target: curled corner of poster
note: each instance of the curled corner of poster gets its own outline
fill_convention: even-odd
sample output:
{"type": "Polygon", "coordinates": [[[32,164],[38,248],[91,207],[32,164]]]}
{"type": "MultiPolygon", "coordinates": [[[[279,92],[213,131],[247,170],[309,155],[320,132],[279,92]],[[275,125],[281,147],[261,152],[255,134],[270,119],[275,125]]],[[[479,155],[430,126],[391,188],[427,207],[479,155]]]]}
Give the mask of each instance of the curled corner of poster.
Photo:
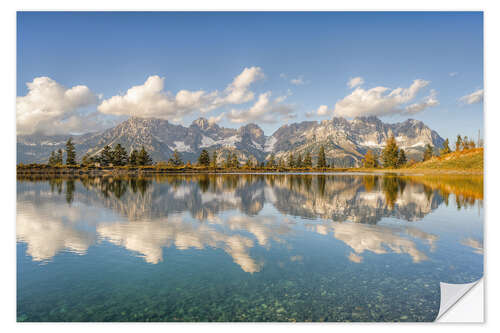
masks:
{"type": "Polygon", "coordinates": [[[441,292],[440,309],[435,322],[450,322],[457,323],[459,322],[480,323],[484,322],[484,283],[482,278],[474,282],[466,284],[451,284],[440,282],[440,288],[441,292]]]}

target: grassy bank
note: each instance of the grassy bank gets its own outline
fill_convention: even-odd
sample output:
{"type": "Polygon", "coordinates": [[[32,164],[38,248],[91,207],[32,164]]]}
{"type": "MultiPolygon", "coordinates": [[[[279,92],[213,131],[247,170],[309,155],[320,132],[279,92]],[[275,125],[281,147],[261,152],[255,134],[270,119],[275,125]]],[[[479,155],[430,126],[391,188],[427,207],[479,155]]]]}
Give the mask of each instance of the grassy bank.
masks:
{"type": "Polygon", "coordinates": [[[163,165],[144,166],[134,167],[130,166],[110,167],[81,166],[77,165],[71,166],[64,165],[54,166],[39,164],[17,165],[17,174],[25,175],[34,174],[63,175],[79,175],[86,174],[91,175],[124,174],[144,174],[165,173],[169,174],[184,173],[234,173],[249,172],[254,173],[295,172],[299,173],[318,172],[334,173],[337,172],[359,172],[382,173],[417,174],[443,174],[458,175],[463,174],[482,175],[484,159],[483,154],[483,148],[477,148],[458,152],[453,152],[440,157],[434,157],[427,161],[417,163],[409,167],[396,169],[378,168],[373,169],[369,168],[318,168],[258,167],[222,168],[207,167],[192,165],[187,165],[178,167],[163,165]]]}

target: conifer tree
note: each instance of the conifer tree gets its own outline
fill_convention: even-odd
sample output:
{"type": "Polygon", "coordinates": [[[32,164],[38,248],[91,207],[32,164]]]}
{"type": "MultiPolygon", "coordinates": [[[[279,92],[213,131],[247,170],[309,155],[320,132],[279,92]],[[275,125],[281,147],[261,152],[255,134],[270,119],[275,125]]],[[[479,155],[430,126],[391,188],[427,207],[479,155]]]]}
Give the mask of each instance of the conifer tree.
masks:
{"type": "Polygon", "coordinates": [[[180,155],[177,150],[174,150],[173,156],[169,159],[168,163],[171,165],[175,166],[179,166],[183,165],[183,162],[180,156],[180,155]]]}
{"type": "Polygon", "coordinates": [[[124,166],[128,164],[128,156],[127,152],[119,142],[118,144],[116,144],[114,149],[112,153],[113,157],[112,158],[112,162],[114,166],[124,166]]]}
{"type": "Polygon", "coordinates": [[[52,166],[57,164],[57,159],[55,151],[52,151],[48,161],[48,164],[52,166]]]}
{"type": "Polygon", "coordinates": [[[451,152],[451,150],[449,146],[449,142],[448,137],[443,143],[442,149],[440,149],[440,154],[443,155],[447,154],[451,152]]]}
{"type": "Polygon", "coordinates": [[[324,146],[321,146],[319,151],[317,165],[318,168],[325,168],[326,166],[326,158],[324,146]]]}
{"type": "Polygon", "coordinates": [[[304,167],[303,166],[302,157],[300,153],[299,153],[295,162],[295,167],[300,168],[304,167]]]}
{"type": "Polygon", "coordinates": [[[75,165],[76,163],[76,157],[75,148],[71,138],[69,138],[66,143],[66,165],[75,165]]]}
{"type": "Polygon", "coordinates": [[[231,160],[231,167],[235,168],[239,168],[240,166],[238,158],[236,154],[237,153],[233,153],[231,160]]]}
{"type": "Polygon", "coordinates": [[[153,163],[153,161],[148,152],[146,151],[144,146],[142,146],[140,152],[139,150],[137,161],[138,165],[145,166],[154,164],[153,163]]]}
{"type": "Polygon", "coordinates": [[[101,151],[99,156],[99,160],[100,162],[103,166],[107,166],[113,163],[113,152],[110,146],[108,145],[106,145],[101,151]]]}
{"type": "Polygon", "coordinates": [[[61,149],[59,149],[56,156],[56,161],[55,159],[56,164],[62,165],[63,163],[63,150],[61,149]]]}
{"type": "Polygon", "coordinates": [[[135,149],[133,149],[129,157],[129,165],[133,166],[137,166],[138,164],[138,154],[139,154],[137,150],[135,149]]]}
{"type": "Polygon", "coordinates": [[[253,168],[253,162],[251,158],[248,158],[246,162],[245,163],[245,167],[249,168],[253,168]]]}
{"type": "Polygon", "coordinates": [[[207,150],[203,149],[198,159],[198,163],[199,165],[208,167],[210,164],[210,158],[209,154],[207,150]]]}
{"type": "Polygon", "coordinates": [[[303,163],[304,167],[309,168],[313,167],[312,166],[312,160],[310,152],[308,152],[310,151],[306,152],[306,154],[304,158],[304,162],[303,163]]]}
{"type": "Polygon", "coordinates": [[[230,153],[226,153],[226,157],[224,163],[224,168],[230,168],[231,166],[231,157],[232,157],[230,153]]]}
{"type": "Polygon", "coordinates": [[[217,168],[217,161],[218,155],[216,150],[214,150],[212,154],[211,165],[213,168],[217,168]]]}
{"type": "Polygon", "coordinates": [[[268,167],[273,168],[276,166],[275,155],[273,152],[270,156],[268,161],[267,164],[268,167]]]}
{"type": "Polygon", "coordinates": [[[293,153],[291,152],[290,151],[287,162],[287,166],[290,168],[294,168],[295,167],[295,163],[293,153]]]}
{"type": "Polygon", "coordinates": [[[366,153],[364,158],[362,162],[363,163],[363,167],[368,168],[377,168],[378,166],[378,162],[372,150],[368,150],[366,153]]]}
{"type": "Polygon", "coordinates": [[[407,162],[407,160],[405,152],[402,148],[401,150],[400,148],[398,156],[398,161],[397,166],[398,168],[401,167],[405,166],[407,162]]]}
{"type": "Polygon", "coordinates": [[[425,147],[424,155],[423,157],[423,161],[426,161],[432,158],[433,154],[433,147],[429,144],[428,143],[425,147]]]}
{"type": "Polygon", "coordinates": [[[399,153],[399,149],[396,142],[394,135],[393,135],[387,140],[386,145],[382,153],[383,166],[386,168],[393,168],[397,167],[399,153]]]}
{"type": "Polygon", "coordinates": [[[455,150],[456,152],[461,151],[463,146],[463,142],[461,136],[459,135],[457,135],[457,139],[455,143],[455,150]]]}

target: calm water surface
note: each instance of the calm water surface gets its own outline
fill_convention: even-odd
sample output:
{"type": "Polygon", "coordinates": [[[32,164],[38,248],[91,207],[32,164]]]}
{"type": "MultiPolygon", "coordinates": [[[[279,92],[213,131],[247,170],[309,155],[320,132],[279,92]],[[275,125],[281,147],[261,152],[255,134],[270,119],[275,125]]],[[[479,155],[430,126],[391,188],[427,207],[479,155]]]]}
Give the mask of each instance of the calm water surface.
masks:
{"type": "Polygon", "coordinates": [[[439,282],[466,283],[477,280],[483,273],[483,177],[406,177],[338,174],[334,175],[185,175],[144,178],[17,178],[17,321],[432,321],[438,315],[440,299],[439,282]]]}

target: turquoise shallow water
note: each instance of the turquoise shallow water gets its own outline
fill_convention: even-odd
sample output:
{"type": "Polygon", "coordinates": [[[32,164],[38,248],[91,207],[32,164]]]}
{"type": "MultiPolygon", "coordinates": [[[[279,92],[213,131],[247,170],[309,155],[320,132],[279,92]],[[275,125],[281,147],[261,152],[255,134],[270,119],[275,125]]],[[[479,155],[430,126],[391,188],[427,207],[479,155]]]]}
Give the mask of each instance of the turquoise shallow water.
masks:
{"type": "Polygon", "coordinates": [[[440,299],[439,282],[466,283],[476,280],[483,275],[483,223],[482,201],[471,194],[458,193],[411,178],[352,175],[195,175],[146,178],[17,179],[17,321],[433,321],[438,313],[440,299]]]}

